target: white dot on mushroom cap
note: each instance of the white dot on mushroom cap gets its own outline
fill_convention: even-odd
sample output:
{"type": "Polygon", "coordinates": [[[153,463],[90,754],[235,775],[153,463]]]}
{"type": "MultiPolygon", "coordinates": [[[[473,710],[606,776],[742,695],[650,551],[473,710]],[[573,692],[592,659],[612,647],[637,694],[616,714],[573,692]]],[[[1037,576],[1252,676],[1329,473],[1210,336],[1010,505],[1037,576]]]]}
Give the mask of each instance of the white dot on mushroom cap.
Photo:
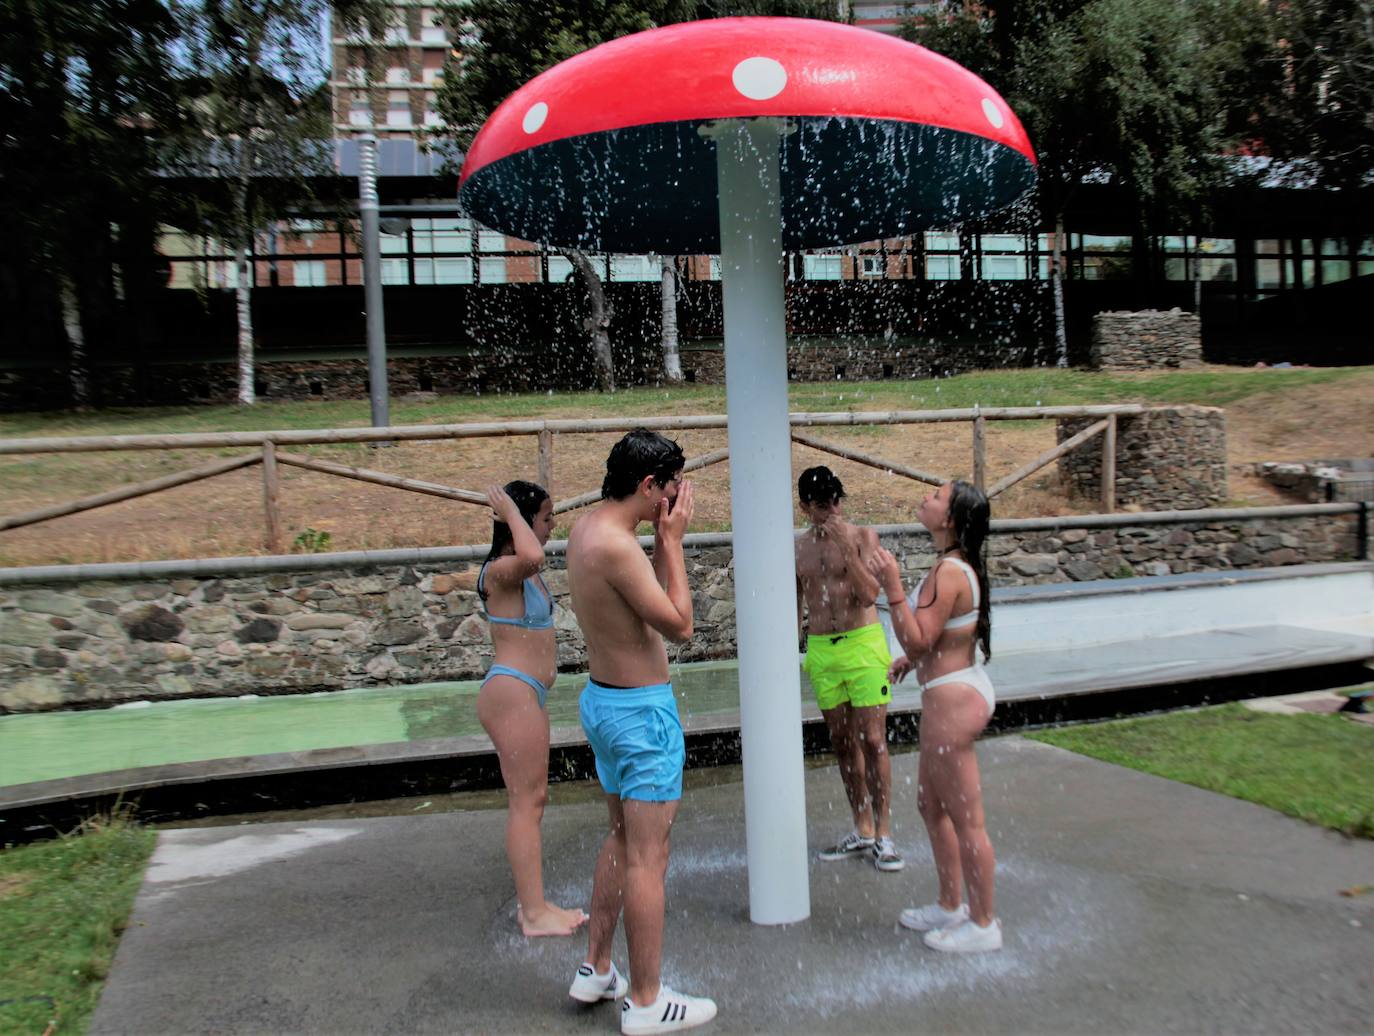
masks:
{"type": "Polygon", "coordinates": [[[1005,119],[1002,113],[996,104],[989,98],[982,99],[982,109],[985,116],[994,128],[1000,129],[1004,124],[1005,119]]]}
{"type": "Polygon", "coordinates": [[[781,63],[772,58],[757,56],[743,60],[736,65],[732,73],[732,83],[743,96],[756,100],[769,99],[778,95],[787,84],[787,73],[781,63]]]}
{"type": "Polygon", "coordinates": [[[541,101],[536,103],[529,108],[522,119],[522,128],[528,135],[537,132],[545,122],[549,111],[547,103],[541,101]]]}

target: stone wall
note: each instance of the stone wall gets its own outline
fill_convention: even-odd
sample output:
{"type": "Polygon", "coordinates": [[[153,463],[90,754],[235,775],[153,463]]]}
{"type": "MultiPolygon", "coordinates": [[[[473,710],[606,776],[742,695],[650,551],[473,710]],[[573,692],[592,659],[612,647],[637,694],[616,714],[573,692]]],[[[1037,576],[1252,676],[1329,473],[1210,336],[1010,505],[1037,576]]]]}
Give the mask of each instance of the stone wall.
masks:
{"type": "MultiPolygon", "coordinates": [[[[102,706],[135,700],[299,692],[477,677],[490,663],[489,637],[478,606],[473,565],[403,565],[230,577],[0,585],[0,712],[102,706]]],[[[1251,568],[1352,559],[1357,553],[1355,516],[1267,517],[1260,511],[1255,516],[1180,523],[1150,523],[1096,527],[1086,518],[1077,527],[1057,528],[1050,520],[998,523],[989,542],[990,579],[995,587],[1207,570],[1251,568]]],[[[689,549],[687,558],[696,620],[693,640],[670,651],[679,662],[735,656],[732,550],[722,546],[689,549]]],[[[585,668],[582,638],[568,605],[562,557],[554,556],[545,577],[559,605],[556,621],[559,667],[570,672],[585,668]]],[[[935,560],[929,538],[918,526],[885,532],[883,542],[901,558],[909,585],[935,560]]]]}
{"type": "MultiPolygon", "coordinates": [[[[1020,350],[1000,354],[996,348],[981,342],[931,339],[916,341],[877,337],[848,341],[811,342],[804,339],[789,339],[787,354],[788,379],[792,382],[877,381],[888,379],[920,379],[951,376],[969,371],[1019,365],[1028,359],[1020,350]]],[[[681,360],[685,378],[696,383],[725,384],[725,356],[723,347],[688,347],[681,352],[681,360]]]]}
{"type": "MultiPolygon", "coordinates": [[[[1189,510],[1216,506],[1229,498],[1225,410],[1211,407],[1184,406],[1150,409],[1136,415],[1117,415],[1116,474],[1116,497],[1118,509],[1157,510],[1189,510]]],[[[1058,459],[1060,478],[1075,493],[1090,499],[1099,499],[1102,475],[1102,437],[1097,437],[1058,459]]],[[[1100,419],[1090,418],[1062,418],[1057,421],[1057,442],[1063,442],[1100,419]]]]}
{"type": "Polygon", "coordinates": [[[1168,311],[1124,311],[1099,313],[1094,316],[1089,362],[1090,368],[1110,370],[1140,370],[1199,366],[1202,360],[1201,321],[1197,315],[1175,308],[1168,311]]]}

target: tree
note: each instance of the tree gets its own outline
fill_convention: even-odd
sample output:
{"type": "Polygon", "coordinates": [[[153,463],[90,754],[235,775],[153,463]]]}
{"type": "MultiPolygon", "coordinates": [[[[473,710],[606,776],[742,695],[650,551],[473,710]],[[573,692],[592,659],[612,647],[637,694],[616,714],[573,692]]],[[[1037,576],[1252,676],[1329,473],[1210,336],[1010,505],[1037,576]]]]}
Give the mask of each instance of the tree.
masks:
{"type": "Polygon", "coordinates": [[[326,65],[316,40],[328,15],[380,38],[389,13],[377,0],[186,0],[176,4],[193,95],[191,132],[181,137],[180,160],[221,178],[226,191],[201,199],[195,213],[196,229],[228,242],[234,250],[238,337],[238,402],[251,405],[255,400],[254,341],[251,299],[253,276],[250,260],[254,238],[272,223],[310,203],[323,201],[315,182],[334,175],[326,65]]]}
{"type": "MultiPolygon", "coordinates": [[[[447,66],[436,104],[456,144],[464,150],[492,110],[524,82],[553,65],[604,42],[649,28],[702,18],[764,14],[837,19],[840,6],[832,0],[550,0],[536,5],[514,0],[458,0],[443,7],[445,24],[453,30],[457,47],[447,66]]],[[[584,324],[591,334],[598,386],[605,390],[615,388],[609,332],[612,315],[593,264],[579,251],[560,249],[573,265],[589,299],[591,312],[584,324]]],[[[665,377],[681,381],[680,363],[676,358],[676,283],[664,258],[661,273],[665,377]]]]}
{"type": "Polygon", "coordinates": [[[1374,177],[1374,0],[1307,0],[1279,5],[1275,12],[1276,34],[1282,41],[1283,75],[1275,83],[1265,121],[1264,146],[1276,157],[1282,159],[1303,179],[1315,178],[1325,185],[1344,190],[1369,185],[1374,177]]]}
{"type": "Polygon", "coordinates": [[[1060,366],[1067,364],[1060,248],[1064,237],[1064,213],[1078,189],[1089,178],[1115,183],[1129,191],[1135,202],[1139,243],[1183,216],[1196,225],[1204,218],[1208,200],[1228,175],[1227,156],[1250,130],[1246,122],[1255,94],[1247,87],[1270,51],[1262,0],[1007,0],[984,7],[953,1],[932,17],[907,18],[902,35],[939,50],[987,79],[1019,114],[1038,153],[1042,214],[1055,228],[1051,275],[1055,308],[1055,336],[1060,366]]]}
{"type": "Polygon", "coordinates": [[[26,303],[24,324],[44,323],[47,312],[58,312],[68,343],[70,396],[76,406],[90,401],[89,351],[105,348],[118,333],[116,263],[128,283],[152,257],[151,239],[130,229],[154,223],[159,202],[167,195],[158,174],[155,129],[177,123],[178,92],[167,51],[176,29],[166,7],[157,0],[11,0],[0,7],[0,221],[15,282],[6,292],[26,303]]]}

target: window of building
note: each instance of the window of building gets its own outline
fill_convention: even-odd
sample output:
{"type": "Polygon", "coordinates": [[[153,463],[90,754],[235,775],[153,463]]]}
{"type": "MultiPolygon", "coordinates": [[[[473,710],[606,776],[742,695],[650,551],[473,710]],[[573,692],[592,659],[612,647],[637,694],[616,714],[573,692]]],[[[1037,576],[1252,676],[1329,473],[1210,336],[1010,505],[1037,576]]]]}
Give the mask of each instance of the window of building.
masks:
{"type": "Polygon", "coordinates": [[[1255,285],[1258,290],[1269,291],[1313,286],[1316,282],[1317,261],[1315,257],[1315,242],[1310,239],[1295,240],[1281,239],[1257,239],[1255,243],[1255,285]]]}
{"type": "Polygon", "coordinates": [[[611,257],[611,280],[615,282],[632,282],[659,281],[661,277],[661,268],[658,262],[645,255],[616,255],[611,257]]]}
{"type": "Polygon", "coordinates": [[[1077,249],[1076,263],[1071,263],[1071,267],[1079,278],[1086,280],[1116,280],[1131,279],[1133,268],[1132,243],[1130,237],[1107,235],[1075,234],[1070,237],[1077,249]]]}
{"type": "Polygon", "coordinates": [[[479,263],[479,278],[482,283],[507,283],[506,258],[497,257],[491,258],[480,258],[479,263]]]}
{"type": "Polygon", "coordinates": [[[478,239],[478,250],[484,252],[499,252],[507,250],[506,239],[504,234],[484,228],[479,228],[478,239]]]}
{"type": "Polygon", "coordinates": [[[449,257],[450,258],[418,259],[414,261],[415,284],[469,284],[473,282],[473,270],[471,258],[449,257]]]}
{"type": "Polygon", "coordinates": [[[956,280],[962,278],[962,270],[959,253],[959,234],[950,232],[927,232],[924,236],[924,245],[926,253],[924,269],[926,280],[956,280]]]}
{"type": "Polygon", "coordinates": [[[381,280],[383,285],[405,285],[410,283],[408,260],[404,258],[382,258],[381,263],[381,280]]]}
{"type": "Polygon", "coordinates": [[[866,256],[861,258],[861,276],[867,278],[882,278],[885,273],[885,259],[880,256],[866,256]]]}
{"type": "Polygon", "coordinates": [[[404,255],[409,252],[407,237],[404,231],[396,234],[383,232],[379,235],[380,245],[380,251],[384,254],[397,254],[404,255]]]}
{"type": "Polygon", "coordinates": [[[1025,280],[1029,275],[1029,266],[1026,251],[1026,241],[1023,236],[1012,234],[987,234],[979,236],[978,243],[981,254],[980,278],[987,280],[1025,280]]]}
{"type": "Polygon", "coordinates": [[[470,252],[472,244],[471,225],[467,219],[452,217],[418,219],[411,220],[411,231],[414,251],[417,255],[443,253],[470,252]]]}
{"type": "Polygon", "coordinates": [[[294,260],[293,265],[293,284],[298,287],[319,287],[326,286],[327,282],[325,260],[294,260]]]}
{"type": "Polygon", "coordinates": [[[1344,238],[1324,239],[1320,241],[1321,266],[1321,280],[1323,284],[1336,283],[1348,279],[1353,275],[1354,263],[1351,258],[1354,242],[1344,238]]]}
{"type": "Polygon", "coordinates": [[[842,279],[842,265],[844,257],[842,255],[828,254],[817,255],[805,254],[803,258],[803,273],[806,280],[822,281],[842,279]]]}

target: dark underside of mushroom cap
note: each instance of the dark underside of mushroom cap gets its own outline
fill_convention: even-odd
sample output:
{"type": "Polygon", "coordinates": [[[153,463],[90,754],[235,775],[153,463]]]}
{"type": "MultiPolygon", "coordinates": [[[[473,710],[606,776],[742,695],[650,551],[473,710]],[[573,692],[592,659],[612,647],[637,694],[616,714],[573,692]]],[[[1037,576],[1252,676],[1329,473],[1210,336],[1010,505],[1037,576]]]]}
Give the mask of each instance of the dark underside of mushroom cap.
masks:
{"type": "MultiPolygon", "coordinates": [[[[552,142],[509,155],[471,173],[459,195],[467,212],[485,226],[531,242],[599,251],[713,254],[720,250],[715,144],[698,133],[700,121],[637,126],[552,142]]],[[[1015,201],[1034,181],[1035,169],[1026,156],[1012,148],[971,134],[922,124],[837,117],[808,117],[789,120],[795,128],[782,139],[780,160],[784,249],[797,250],[895,237],[983,218],[1015,201]]]]}

